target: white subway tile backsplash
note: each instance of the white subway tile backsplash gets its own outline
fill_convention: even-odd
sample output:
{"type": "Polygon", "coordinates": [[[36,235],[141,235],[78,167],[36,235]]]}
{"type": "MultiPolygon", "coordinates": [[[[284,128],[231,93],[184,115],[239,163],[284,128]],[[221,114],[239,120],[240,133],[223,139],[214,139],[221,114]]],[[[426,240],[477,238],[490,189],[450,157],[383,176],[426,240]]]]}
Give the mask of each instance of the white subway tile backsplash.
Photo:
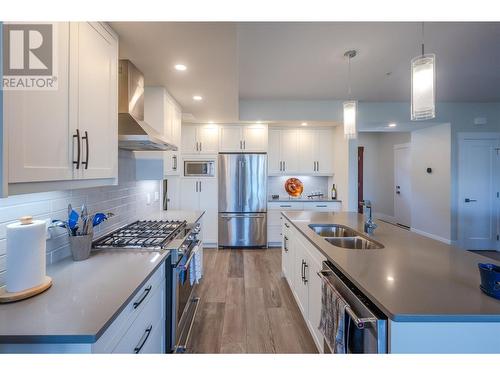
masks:
{"type": "MultiPolygon", "coordinates": [[[[82,204],[86,204],[90,212],[112,212],[116,215],[94,229],[94,235],[99,236],[127,224],[133,220],[140,214],[152,213],[160,209],[160,202],[155,202],[150,205],[146,205],[146,193],[160,192],[160,181],[128,181],[120,185],[94,188],[20,195],[0,199],[0,287],[5,284],[6,263],[5,259],[6,247],[6,225],[15,221],[21,216],[30,215],[37,219],[67,219],[67,207],[69,203],[79,212],[82,204]]],[[[53,227],[50,231],[51,237],[47,242],[47,264],[54,263],[71,255],[66,229],[53,227]]]]}

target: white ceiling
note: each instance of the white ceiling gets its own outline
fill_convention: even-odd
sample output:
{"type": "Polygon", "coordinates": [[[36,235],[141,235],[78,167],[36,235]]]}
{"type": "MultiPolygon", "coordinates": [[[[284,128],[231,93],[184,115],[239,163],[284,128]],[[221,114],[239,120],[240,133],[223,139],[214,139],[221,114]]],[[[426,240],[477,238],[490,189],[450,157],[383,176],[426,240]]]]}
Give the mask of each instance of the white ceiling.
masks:
{"type": "Polygon", "coordinates": [[[166,87],[171,94],[180,104],[184,112],[192,114],[197,121],[234,121],[238,119],[238,77],[236,24],[215,22],[211,23],[195,22],[191,23],[177,22],[111,22],[111,26],[120,35],[120,58],[128,58],[144,73],[146,85],[160,85],[166,87]],[[185,64],[188,69],[182,73],[174,69],[174,64],[185,64]],[[193,95],[201,95],[204,99],[199,102],[192,100],[193,95]]]}
{"type": "MultiPolygon", "coordinates": [[[[194,115],[196,122],[234,122],[238,120],[238,99],[287,99],[304,100],[327,99],[345,99],[347,95],[347,62],[343,55],[347,49],[358,49],[358,56],[352,60],[352,95],[360,101],[409,101],[410,83],[409,65],[411,59],[420,53],[421,23],[346,23],[339,22],[317,23],[226,23],[118,22],[110,24],[120,34],[120,57],[130,59],[144,72],[147,85],[164,85],[183,107],[183,111],[194,115]],[[187,64],[187,72],[178,72],[173,69],[175,63],[187,64]],[[203,95],[204,101],[194,102],[191,97],[196,94],[203,95]]],[[[500,23],[425,23],[425,40],[426,52],[437,54],[437,92],[439,101],[467,101],[484,102],[500,100],[500,23]]]]}

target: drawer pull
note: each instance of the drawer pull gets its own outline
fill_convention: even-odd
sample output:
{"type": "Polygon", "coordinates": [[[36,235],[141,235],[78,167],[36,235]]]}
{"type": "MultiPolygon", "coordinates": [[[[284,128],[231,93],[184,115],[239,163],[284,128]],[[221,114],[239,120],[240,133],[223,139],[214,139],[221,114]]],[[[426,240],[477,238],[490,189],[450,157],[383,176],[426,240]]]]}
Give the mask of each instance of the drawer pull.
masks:
{"type": "Polygon", "coordinates": [[[289,228],[289,225],[286,223],[284,223],[285,227],[288,228],[289,228]]]}
{"type": "Polygon", "coordinates": [[[137,301],[133,303],[133,305],[134,309],[135,309],[140,306],[140,305],[145,299],[150,292],[152,288],[152,286],[151,285],[146,288],[145,289],[137,301]]]}
{"type": "Polygon", "coordinates": [[[320,208],[321,207],[325,207],[326,209],[327,205],[316,205],[316,207],[320,208]]]}
{"type": "Polygon", "coordinates": [[[291,207],[291,205],[280,205],[280,207],[291,207]]]}
{"type": "Polygon", "coordinates": [[[150,325],[145,331],[139,342],[139,343],[134,349],[134,353],[137,354],[140,352],[147,341],[152,330],[152,325],[150,325]]]}

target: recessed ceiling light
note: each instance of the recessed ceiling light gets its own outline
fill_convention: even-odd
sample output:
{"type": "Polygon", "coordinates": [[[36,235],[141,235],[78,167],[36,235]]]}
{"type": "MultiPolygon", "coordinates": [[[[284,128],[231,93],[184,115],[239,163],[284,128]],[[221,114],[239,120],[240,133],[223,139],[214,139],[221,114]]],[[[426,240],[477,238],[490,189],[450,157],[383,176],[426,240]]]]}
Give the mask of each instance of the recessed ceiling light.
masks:
{"type": "Polygon", "coordinates": [[[305,126],[309,125],[308,124],[307,122],[304,122],[300,125],[305,126]]]}
{"type": "Polygon", "coordinates": [[[201,101],[203,99],[202,96],[198,95],[194,95],[193,98],[193,100],[197,101],[201,101]]]}
{"type": "Polygon", "coordinates": [[[387,280],[390,281],[394,281],[394,277],[390,276],[387,276],[387,280]]]}
{"type": "Polygon", "coordinates": [[[174,67],[175,69],[179,71],[183,71],[187,70],[187,67],[185,65],[181,64],[176,64],[174,67]]]}
{"type": "Polygon", "coordinates": [[[214,124],[214,121],[210,120],[209,123],[210,124],[214,124]]]}
{"type": "Polygon", "coordinates": [[[398,126],[397,125],[396,123],[395,123],[391,123],[387,126],[391,128],[398,126]]]}

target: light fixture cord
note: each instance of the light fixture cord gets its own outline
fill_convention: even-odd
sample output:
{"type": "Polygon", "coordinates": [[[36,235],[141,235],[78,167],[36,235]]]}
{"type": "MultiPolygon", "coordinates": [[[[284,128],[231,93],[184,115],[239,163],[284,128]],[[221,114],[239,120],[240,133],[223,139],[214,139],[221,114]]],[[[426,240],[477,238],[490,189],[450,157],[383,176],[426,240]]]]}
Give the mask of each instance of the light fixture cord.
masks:
{"type": "Polygon", "coordinates": [[[348,94],[349,100],[351,97],[351,57],[352,56],[348,55],[348,94]]]}
{"type": "Polygon", "coordinates": [[[423,57],[424,54],[424,22],[422,22],[422,38],[421,51],[423,57]]]}

